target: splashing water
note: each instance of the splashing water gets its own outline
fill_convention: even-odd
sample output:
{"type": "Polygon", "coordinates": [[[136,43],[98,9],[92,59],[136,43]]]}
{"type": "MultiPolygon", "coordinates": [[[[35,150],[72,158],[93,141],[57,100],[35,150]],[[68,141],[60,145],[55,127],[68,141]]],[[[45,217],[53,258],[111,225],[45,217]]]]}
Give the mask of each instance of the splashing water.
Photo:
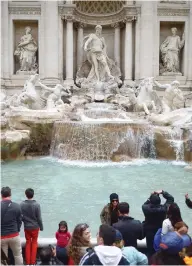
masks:
{"type": "Polygon", "coordinates": [[[169,135],[170,139],[169,140],[170,144],[173,148],[175,152],[176,156],[176,161],[180,161],[184,160],[184,146],[183,137],[183,133],[182,129],[178,128],[172,128],[174,129],[169,129],[169,135]]]}
{"type": "Polygon", "coordinates": [[[55,123],[53,140],[51,148],[51,155],[66,160],[83,160],[94,161],[111,160],[114,153],[127,155],[132,158],[148,158],[155,157],[155,148],[153,143],[154,137],[153,130],[147,125],[144,126],[126,123],[88,122],[64,122],[60,121],[55,123]]]}

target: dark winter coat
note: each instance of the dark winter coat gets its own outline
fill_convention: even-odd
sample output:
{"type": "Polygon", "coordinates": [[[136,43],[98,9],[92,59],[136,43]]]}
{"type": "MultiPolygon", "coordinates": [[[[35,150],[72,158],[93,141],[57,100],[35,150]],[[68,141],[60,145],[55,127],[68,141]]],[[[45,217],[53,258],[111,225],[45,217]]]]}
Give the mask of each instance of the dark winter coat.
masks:
{"type": "Polygon", "coordinates": [[[144,226],[145,230],[157,230],[162,227],[162,224],[164,220],[166,217],[168,206],[174,202],[174,198],[167,192],[163,191],[162,194],[166,201],[164,205],[158,204],[151,204],[149,199],[142,205],[142,209],[145,217],[144,226]]]}
{"type": "Polygon", "coordinates": [[[132,246],[136,248],[137,248],[137,239],[141,239],[140,240],[144,238],[143,230],[143,226],[141,222],[140,221],[128,216],[122,216],[124,217],[119,217],[119,221],[113,225],[114,228],[120,231],[123,237],[124,242],[124,246],[132,246]]]}
{"type": "Polygon", "coordinates": [[[189,198],[185,200],[186,205],[190,208],[192,209],[192,202],[189,198]]]}

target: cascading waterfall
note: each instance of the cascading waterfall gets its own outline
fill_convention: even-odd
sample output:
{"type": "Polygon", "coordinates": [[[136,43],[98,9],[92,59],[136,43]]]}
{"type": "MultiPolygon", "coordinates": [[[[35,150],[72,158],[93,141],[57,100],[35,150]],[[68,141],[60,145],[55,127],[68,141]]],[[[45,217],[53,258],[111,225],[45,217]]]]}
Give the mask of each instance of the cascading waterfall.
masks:
{"type": "Polygon", "coordinates": [[[183,130],[179,128],[172,128],[174,129],[169,129],[168,132],[170,145],[172,146],[175,152],[176,158],[176,160],[180,161],[184,160],[184,149],[183,134],[183,130]]]}
{"type": "Polygon", "coordinates": [[[60,121],[55,123],[54,128],[53,139],[51,149],[51,153],[52,155],[65,160],[96,160],[94,161],[103,160],[111,160],[114,153],[127,155],[132,158],[155,157],[155,148],[153,143],[154,137],[153,130],[148,126],[138,125],[126,123],[89,122],[64,122],[60,121]]]}

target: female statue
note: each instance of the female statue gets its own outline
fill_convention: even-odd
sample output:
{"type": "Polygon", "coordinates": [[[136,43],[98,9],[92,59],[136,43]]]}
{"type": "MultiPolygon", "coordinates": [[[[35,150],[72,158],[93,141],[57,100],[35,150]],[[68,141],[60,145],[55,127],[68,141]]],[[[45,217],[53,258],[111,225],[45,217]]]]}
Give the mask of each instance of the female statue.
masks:
{"type": "Polygon", "coordinates": [[[163,65],[165,72],[180,72],[179,59],[179,54],[181,49],[184,45],[185,39],[184,40],[184,35],[183,33],[182,40],[180,38],[176,33],[177,33],[177,27],[176,29],[175,27],[171,29],[172,33],[172,36],[168,36],[165,41],[161,44],[160,48],[163,65]]]}
{"type": "Polygon", "coordinates": [[[17,71],[28,71],[33,72],[33,74],[37,72],[36,56],[37,46],[36,42],[35,41],[32,36],[31,31],[32,31],[30,27],[26,27],[25,30],[26,34],[22,36],[20,41],[14,54],[15,55],[19,58],[20,64],[20,69],[17,71]]]}

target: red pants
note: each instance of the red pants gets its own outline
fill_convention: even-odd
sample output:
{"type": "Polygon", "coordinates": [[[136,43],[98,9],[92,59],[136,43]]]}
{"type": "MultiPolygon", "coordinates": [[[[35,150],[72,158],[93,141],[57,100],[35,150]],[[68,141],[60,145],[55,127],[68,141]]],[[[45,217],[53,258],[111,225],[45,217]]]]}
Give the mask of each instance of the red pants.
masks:
{"type": "Polygon", "coordinates": [[[37,246],[38,246],[37,242],[39,230],[39,228],[37,229],[33,229],[31,230],[25,229],[25,236],[26,240],[25,253],[26,265],[35,265],[36,263],[37,246]]]}

